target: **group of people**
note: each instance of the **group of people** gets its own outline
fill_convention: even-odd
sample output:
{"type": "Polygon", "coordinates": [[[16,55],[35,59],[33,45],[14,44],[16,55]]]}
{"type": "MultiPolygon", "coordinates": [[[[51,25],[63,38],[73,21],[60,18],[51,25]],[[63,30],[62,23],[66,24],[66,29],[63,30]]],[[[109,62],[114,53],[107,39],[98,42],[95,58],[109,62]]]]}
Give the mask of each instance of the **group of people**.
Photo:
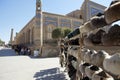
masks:
{"type": "Polygon", "coordinates": [[[31,49],[29,48],[16,45],[17,46],[13,46],[13,48],[18,55],[31,55],[31,49]]]}
{"type": "Polygon", "coordinates": [[[31,55],[31,51],[30,48],[21,48],[21,50],[19,54],[20,55],[31,55]]]}
{"type": "Polygon", "coordinates": [[[32,51],[31,49],[24,46],[14,45],[15,46],[11,46],[13,47],[11,48],[15,50],[16,54],[21,55],[30,55],[28,56],[33,55],[35,57],[38,57],[39,56],[41,52],[40,49],[35,49],[32,51]],[[33,54],[32,53],[33,51],[33,54]]]}

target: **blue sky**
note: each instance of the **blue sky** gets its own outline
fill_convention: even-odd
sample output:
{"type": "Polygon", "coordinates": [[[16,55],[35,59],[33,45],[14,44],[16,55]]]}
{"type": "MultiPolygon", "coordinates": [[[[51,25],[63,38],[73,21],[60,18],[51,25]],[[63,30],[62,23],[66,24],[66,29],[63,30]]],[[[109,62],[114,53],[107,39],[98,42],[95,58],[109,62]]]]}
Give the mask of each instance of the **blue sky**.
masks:
{"type": "MultiPolygon", "coordinates": [[[[14,35],[15,37],[15,33],[20,31],[35,15],[36,4],[36,0],[0,0],[0,39],[1,39],[7,43],[10,39],[10,32],[12,27],[14,30],[14,35]]],[[[80,9],[80,7],[84,0],[42,0],[42,4],[43,8],[42,6],[43,11],[52,13],[64,15],[74,10],[79,9],[80,9]]],[[[100,4],[104,5],[104,6],[108,7],[109,5],[112,0],[91,0],[93,1],[100,4]]]]}

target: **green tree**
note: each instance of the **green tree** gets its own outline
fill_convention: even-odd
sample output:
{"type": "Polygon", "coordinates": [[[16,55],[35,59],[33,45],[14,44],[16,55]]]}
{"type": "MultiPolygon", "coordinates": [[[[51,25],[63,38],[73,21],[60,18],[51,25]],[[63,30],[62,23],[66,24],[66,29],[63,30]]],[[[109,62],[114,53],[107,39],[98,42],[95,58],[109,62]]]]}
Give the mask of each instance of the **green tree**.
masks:
{"type": "Polygon", "coordinates": [[[66,37],[72,30],[69,28],[65,28],[63,29],[64,31],[64,36],[62,37],[66,37]]]}
{"type": "Polygon", "coordinates": [[[63,38],[64,34],[64,33],[62,29],[63,28],[57,28],[53,30],[52,33],[52,38],[55,39],[63,38]]]}
{"type": "Polygon", "coordinates": [[[54,39],[58,39],[63,38],[69,34],[72,30],[69,28],[57,28],[53,30],[52,33],[52,38],[54,39]]]}
{"type": "Polygon", "coordinates": [[[0,38],[0,43],[2,43],[2,40],[0,38]]]}
{"type": "Polygon", "coordinates": [[[4,45],[6,43],[0,39],[0,45],[4,45]]]}

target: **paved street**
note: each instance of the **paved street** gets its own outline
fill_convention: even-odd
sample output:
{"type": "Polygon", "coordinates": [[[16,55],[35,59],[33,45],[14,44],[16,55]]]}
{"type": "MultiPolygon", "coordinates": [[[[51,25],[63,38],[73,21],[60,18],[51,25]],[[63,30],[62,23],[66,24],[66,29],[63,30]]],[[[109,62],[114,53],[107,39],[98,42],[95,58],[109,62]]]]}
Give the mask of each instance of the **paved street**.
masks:
{"type": "Polygon", "coordinates": [[[63,73],[63,69],[61,67],[60,69],[59,60],[58,58],[32,58],[28,56],[20,56],[15,54],[14,51],[8,48],[0,48],[0,80],[68,80],[68,77],[65,76],[65,73],[63,73]]]}

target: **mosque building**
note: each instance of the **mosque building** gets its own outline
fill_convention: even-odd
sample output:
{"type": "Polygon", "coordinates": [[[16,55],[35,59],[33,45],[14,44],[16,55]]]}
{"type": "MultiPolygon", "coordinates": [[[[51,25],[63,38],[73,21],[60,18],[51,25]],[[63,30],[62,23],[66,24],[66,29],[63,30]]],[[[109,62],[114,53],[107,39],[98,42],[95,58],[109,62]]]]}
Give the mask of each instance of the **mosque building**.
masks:
{"type": "Polygon", "coordinates": [[[14,44],[17,45],[23,45],[28,47],[32,49],[32,50],[37,49],[39,49],[41,46],[41,44],[43,45],[42,52],[43,53],[42,56],[51,56],[58,55],[59,53],[58,47],[55,47],[58,45],[54,45],[55,42],[52,37],[52,31],[56,28],[58,27],[63,28],[69,28],[73,30],[81,25],[85,22],[89,20],[90,18],[94,16],[98,13],[103,13],[106,7],[97,3],[93,2],[89,0],[85,0],[82,5],[80,9],[79,10],[75,10],[69,13],[68,13],[65,15],[56,14],[47,12],[42,12],[41,8],[42,6],[41,7],[41,2],[40,0],[36,0],[36,13],[34,17],[25,25],[19,33],[17,33],[14,39],[14,44]],[[42,29],[41,26],[41,21],[42,23],[42,29]],[[41,36],[42,34],[42,39],[41,39],[41,36]],[[42,43],[40,41],[43,40],[42,43]]]}

